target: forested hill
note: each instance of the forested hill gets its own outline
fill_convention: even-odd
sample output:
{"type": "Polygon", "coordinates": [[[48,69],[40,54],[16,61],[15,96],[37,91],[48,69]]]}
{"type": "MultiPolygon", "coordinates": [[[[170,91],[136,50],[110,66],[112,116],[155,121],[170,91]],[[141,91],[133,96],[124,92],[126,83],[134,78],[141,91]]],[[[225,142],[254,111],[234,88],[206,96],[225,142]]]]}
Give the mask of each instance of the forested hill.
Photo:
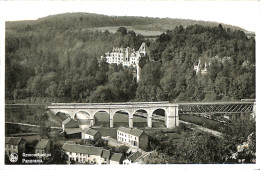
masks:
{"type": "MultiPolygon", "coordinates": [[[[179,101],[205,101],[228,100],[239,100],[243,98],[255,98],[255,42],[254,37],[248,37],[243,31],[224,28],[220,25],[215,27],[198,25],[182,26],[173,27],[158,37],[155,41],[147,39],[141,35],[137,35],[134,31],[130,31],[123,27],[118,27],[116,33],[93,31],[87,29],[91,22],[83,18],[78,20],[71,19],[63,20],[64,15],[45,18],[35,21],[7,23],[6,30],[6,75],[5,88],[6,99],[25,99],[29,102],[96,102],[141,101],[156,101],[160,100],[179,101]],[[103,61],[98,61],[101,55],[115,47],[129,47],[138,49],[143,41],[149,46],[149,55],[153,61],[143,58],[140,64],[142,68],[141,81],[137,84],[133,77],[131,68],[123,68],[122,66],[110,65],[103,61]],[[200,59],[203,67],[205,61],[212,64],[208,67],[207,74],[195,74],[194,67],[200,59]]],[[[95,27],[102,23],[91,13],[95,27]]],[[[122,19],[123,25],[127,25],[127,20],[122,19]]],[[[99,17],[107,17],[107,25],[110,17],[104,16],[99,17]]]]}
{"type": "MultiPolygon", "coordinates": [[[[97,14],[85,13],[67,13],[45,17],[37,20],[27,21],[18,21],[6,22],[6,28],[9,29],[21,30],[21,31],[25,30],[48,29],[52,28],[53,29],[61,29],[63,30],[75,28],[76,29],[82,29],[99,27],[128,26],[132,26],[134,31],[135,29],[142,30],[149,30],[160,31],[164,32],[172,29],[176,26],[182,25],[184,28],[190,25],[196,24],[206,26],[218,26],[219,23],[215,22],[198,21],[194,20],[184,19],[159,18],[143,17],[116,16],[109,16],[97,14]]],[[[239,30],[246,31],[242,29],[243,28],[225,24],[221,24],[226,28],[230,28],[234,30],[239,30]]]]}

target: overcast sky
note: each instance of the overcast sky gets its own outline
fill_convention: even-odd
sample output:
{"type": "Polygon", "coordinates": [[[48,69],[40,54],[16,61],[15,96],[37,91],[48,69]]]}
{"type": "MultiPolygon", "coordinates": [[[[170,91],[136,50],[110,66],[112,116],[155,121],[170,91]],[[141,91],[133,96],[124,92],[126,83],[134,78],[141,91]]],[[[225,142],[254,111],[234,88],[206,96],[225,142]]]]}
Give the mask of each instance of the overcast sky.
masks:
{"type": "Polygon", "coordinates": [[[177,18],[210,21],[214,21],[238,26],[250,31],[255,31],[259,28],[260,14],[259,10],[260,8],[260,3],[256,1],[252,2],[246,1],[233,2],[227,1],[218,2],[208,1],[191,2],[177,1],[108,1],[66,1],[58,2],[44,1],[33,2],[24,1],[22,2],[0,2],[0,15],[6,20],[29,20],[56,14],[70,12],[85,12],[121,16],[140,16],[177,18]]]}

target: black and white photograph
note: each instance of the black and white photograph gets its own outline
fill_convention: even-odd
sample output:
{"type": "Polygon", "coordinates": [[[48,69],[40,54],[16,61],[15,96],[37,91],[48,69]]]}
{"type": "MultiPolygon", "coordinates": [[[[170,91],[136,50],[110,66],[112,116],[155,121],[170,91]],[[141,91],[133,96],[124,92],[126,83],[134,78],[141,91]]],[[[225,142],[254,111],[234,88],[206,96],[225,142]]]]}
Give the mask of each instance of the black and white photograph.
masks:
{"type": "Polygon", "coordinates": [[[0,29],[0,59],[1,97],[1,168],[6,169],[29,167],[53,169],[78,165],[79,169],[92,168],[95,164],[102,168],[110,168],[114,166],[144,168],[143,165],[155,168],[179,168],[183,166],[187,169],[199,168],[208,169],[217,166],[229,169],[260,169],[256,156],[257,106],[256,98],[257,84],[256,58],[259,54],[257,37],[260,29],[260,1],[121,1],[0,1],[1,16],[0,29]]]}

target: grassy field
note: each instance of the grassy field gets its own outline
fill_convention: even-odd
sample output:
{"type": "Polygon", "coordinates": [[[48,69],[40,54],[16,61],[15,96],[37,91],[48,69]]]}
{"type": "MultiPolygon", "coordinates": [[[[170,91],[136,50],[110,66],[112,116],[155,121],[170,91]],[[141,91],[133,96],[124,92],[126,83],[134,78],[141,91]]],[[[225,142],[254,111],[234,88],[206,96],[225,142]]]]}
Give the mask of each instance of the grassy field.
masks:
{"type": "Polygon", "coordinates": [[[35,117],[38,116],[39,116],[46,111],[46,106],[44,105],[5,105],[5,121],[14,122],[24,123],[35,124],[35,117]]]}
{"type": "MultiPolygon", "coordinates": [[[[139,29],[133,26],[122,26],[125,27],[128,31],[132,31],[131,30],[135,32],[136,34],[140,34],[144,36],[157,36],[162,34],[164,32],[160,31],[150,30],[140,29],[139,27],[139,29]]],[[[98,30],[96,31],[101,31],[103,32],[107,30],[108,31],[112,33],[115,33],[119,27],[120,26],[108,26],[104,27],[99,27],[93,28],[89,28],[89,30],[93,31],[98,30]]]]}
{"type": "Polygon", "coordinates": [[[182,120],[187,122],[194,123],[198,125],[200,125],[204,127],[208,127],[207,128],[215,130],[219,130],[219,128],[223,126],[223,124],[217,121],[204,118],[194,115],[188,115],[183,114],[179,115],[180,120],[182,120]]]}

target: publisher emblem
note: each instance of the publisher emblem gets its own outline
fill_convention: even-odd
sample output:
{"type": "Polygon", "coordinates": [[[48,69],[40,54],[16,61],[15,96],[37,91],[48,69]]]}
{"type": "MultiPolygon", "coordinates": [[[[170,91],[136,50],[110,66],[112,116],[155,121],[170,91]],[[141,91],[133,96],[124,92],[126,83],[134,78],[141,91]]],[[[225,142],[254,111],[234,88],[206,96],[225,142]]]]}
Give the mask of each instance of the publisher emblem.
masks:
{"type": "Polygon", "coordinates": [[[18,158],[18,155],[15,153],[13,153],[9,155],[9,158],[10,162],[14,163],[17,162],[18,158]]]}

